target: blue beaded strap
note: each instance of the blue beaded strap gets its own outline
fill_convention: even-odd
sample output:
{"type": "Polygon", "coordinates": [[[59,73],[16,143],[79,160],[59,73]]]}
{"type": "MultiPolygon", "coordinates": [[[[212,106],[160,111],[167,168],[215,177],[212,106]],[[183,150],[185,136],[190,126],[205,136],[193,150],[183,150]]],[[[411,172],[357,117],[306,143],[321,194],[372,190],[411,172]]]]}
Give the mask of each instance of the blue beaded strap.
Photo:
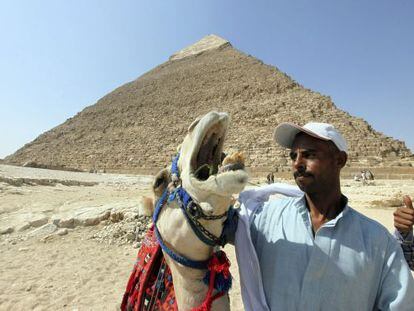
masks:
{"type": "Polygon", "coordinates": [[[178,161],[180,156],[180,152],[178,152],[176,156],[173,158],[172,163],[171,170],[171,174],[175,174],[178,178],[180,176],[178,168],[178,161]]]}
{"type": "MultiPolygon", "coordinates": [[[[222,245],[222,237],[214,237],[214,240],[212,234],[207,232],[205,233],[211,235],[211,238],[207,237],[200,229],[195,223],[194,220],[189,217],[186,206],[193,201],[189,194],[181,187],[175,190],[169,197],[169,201],[177,199],[179,206],[192,229],[199,239],[206,244],[213,247],[218,245],[222,245]]],[[[197,224],[201,226],[200,223],[197,224]]]]}
{"type": "Polygon", "coordinates": [[[189,259],[175,252],[166,246],[160,234],[156,225],[159,215],[165,203],[169,193],[167,189],[166,189],[158,201],[153,215],[153,219],[154,227],[157,239],[163,251],[169,255],[172,259],[183,265],[191,268],[203,270],[203,269],[207,269],[208,262],[209,260],[198,261],[189,259]]]}

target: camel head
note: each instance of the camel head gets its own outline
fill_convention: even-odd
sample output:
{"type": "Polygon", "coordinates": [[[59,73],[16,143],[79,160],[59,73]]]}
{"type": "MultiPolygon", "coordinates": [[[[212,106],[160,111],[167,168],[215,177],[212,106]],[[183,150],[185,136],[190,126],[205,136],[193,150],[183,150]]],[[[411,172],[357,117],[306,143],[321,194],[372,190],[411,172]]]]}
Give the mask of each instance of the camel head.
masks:
{"type": "Polygon", "coordinates": [[[223,146],[228,128],[229,122],[229,114],[212,111],[203,116],[198,118],[189,126],[188,131],[180,147],[180,157],[178,163],[178,167],[183,188],[196,200],[201,203],[206,202],[212,204],[217,205],[219,201],[226,201],[230,199],[232,194],[239,193],[245,186],[247,182],[248,176],[244,169],[244,159],[238,157],[233,165],[226,165],[227,169],[220,169],[223,159],[223,146]]]}
{"type": "MultiPolygon", "coordinates": [[[[179,153],[178,168],[182,186],[194,200],[196,200],[207,214],[212,214],[223,213],[228,208],[232,201],[232,195],[240,192],[245,186],[248,179],[248,175],[244,169],[244,157],[237,153],[224,157],[223,148],[229,123],[229,115],[226,113],[212,111],[201,117],[198,117],[189,127],[186,135],[182,143],[177,149],[179,153]]],[[[154,182],[152,186],[154,194],[154,202],[156,202],[171,182],[171,168],[165,168],[156,175],[154,182]]]]}

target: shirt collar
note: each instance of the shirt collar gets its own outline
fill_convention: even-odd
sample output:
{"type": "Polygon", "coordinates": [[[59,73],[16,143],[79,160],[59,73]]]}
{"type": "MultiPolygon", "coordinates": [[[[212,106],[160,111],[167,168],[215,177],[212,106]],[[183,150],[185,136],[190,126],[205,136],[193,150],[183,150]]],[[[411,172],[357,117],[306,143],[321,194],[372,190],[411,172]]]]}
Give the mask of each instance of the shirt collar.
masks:
{"type": "MultiPolygon", "coordinates": [[[[311,226],[310,215],[310,213],[307,207],[307,205],[305,195],[304,195],[297,199],[296,204],[295,204],[304,221],[307,225],[311,226]]],[[[341,194],[341,203],[342,203],[344,207],[342,211],[333,219],[330,220],[323,225],[323,226],[328,227],[334,227],[338,221],[342,218],[348,213],[350,209],[348,203],[348,199],[345,195],[341,194]]]]}

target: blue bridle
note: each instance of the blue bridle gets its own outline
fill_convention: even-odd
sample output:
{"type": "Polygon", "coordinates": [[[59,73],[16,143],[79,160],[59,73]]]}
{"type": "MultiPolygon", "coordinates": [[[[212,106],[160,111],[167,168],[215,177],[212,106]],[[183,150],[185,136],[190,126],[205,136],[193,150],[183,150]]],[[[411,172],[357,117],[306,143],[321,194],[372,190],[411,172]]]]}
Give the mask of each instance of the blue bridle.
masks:
{"type": "MultiPolygon", "coordinates": [[[[232,219],[235,211],[231,205],[229,209],[225,214],[216,216],[201,216],[201,218],[212,219],[218,219],[227,216],[221,236],[218,238],[213,235],[209,232],[198,222],[197,217],[189,216],[189,210],[195,206],[198,212],[202,213],[201,208],[191,197],[185,190],[183,187],[179,186],[174,190],[170,194],[167,187],[157,202],[156,205],[153,216],[154,229],[158,241],[163,251],[169,255],[172,259],[185,266],[197,269],[206,269],[209,259],[200,261],[189,259],[175,252],[166,246],[156,225],[160,212],[167,201],[170,202],[174,200],[177,200],[179,206],[194,232],[201,241],[211,246],[224,245],[227,241],[226,230],[230,224],[229,219],[232,219]]],[[[173,159],[171,169],[171,174],[176,175],[179,179],[178,161],[180,154],[178,153],[176,157],[173,159]]]]}

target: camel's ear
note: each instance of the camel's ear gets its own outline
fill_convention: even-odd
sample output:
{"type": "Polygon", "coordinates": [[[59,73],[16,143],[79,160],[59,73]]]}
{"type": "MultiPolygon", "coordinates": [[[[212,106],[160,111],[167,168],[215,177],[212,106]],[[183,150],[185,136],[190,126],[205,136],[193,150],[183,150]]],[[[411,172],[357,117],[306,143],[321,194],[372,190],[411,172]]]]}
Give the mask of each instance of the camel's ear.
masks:
{"type": "Polygon", "coordinates": [[[155,197],[156,198],[160,197],[164,191],[167,187],[170,181],[170,173],[169,169],[165,168],[166,169],[163,169],[159,172],[157,174],[152,185],[152,187],[155,197]]]}
{"type": "Polygon", "coordinates": [[[191,124],[188,128],[188,132],[191,132],[194,128],[199,122],[201,120],[202,116],[198,116],[191,124]]]}
{"type": "Polygon", "coordinates": [[[149,197],[143,196],[142,198],[141,196],[141,201],[138,207],[138,209],[139,215],[150,216],[153,214],[154,210],[154,204],[153,199],[149,197]]]}

